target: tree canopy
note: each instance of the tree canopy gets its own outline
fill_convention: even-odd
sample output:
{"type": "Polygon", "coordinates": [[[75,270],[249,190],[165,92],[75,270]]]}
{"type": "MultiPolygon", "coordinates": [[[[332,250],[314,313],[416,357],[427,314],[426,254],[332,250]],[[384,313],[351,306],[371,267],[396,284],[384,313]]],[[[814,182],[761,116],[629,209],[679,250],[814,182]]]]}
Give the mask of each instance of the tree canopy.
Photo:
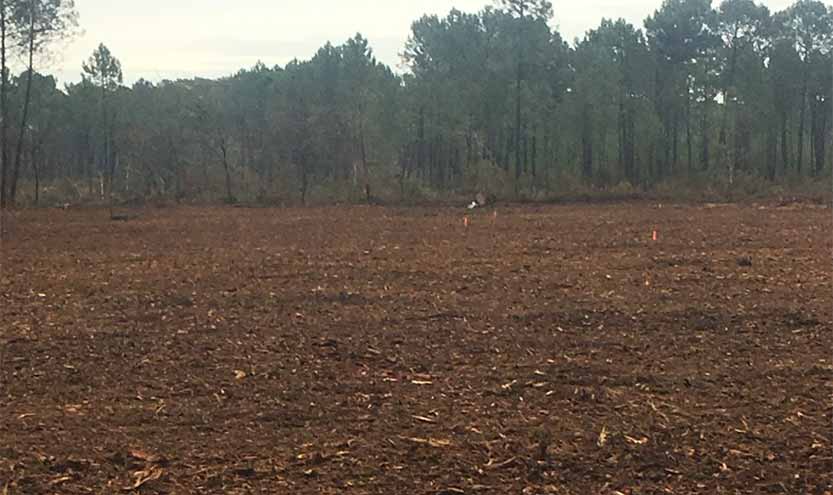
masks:
{"type": "MultiPolygon", "coordinates": [[[[47,189],[63,182],[78,199],[99,197],[109,190],[123,198],[171,197],[181,200],[236,200],[305,201],[311,197],[333,200],[371,200],[374,195],[432,195],[486,190],[500,194],[535,197],[573,187],[626,190],[649,189],[671,181],[695,184],[722,184],[731,190],[738,178],[752,177],[774,182],[831,173],[833,114],[833,8],[820,0],[800,0],[783,11],[773,12],[753,0],[666,0],[639,27],[620,19],[607,19],[570,44],[552,26],[559,14],[544,0],[499,0],[477,12],[450,11],[446,16],[427,15],[415,21],[401,56],[408,69],[399,74],[375,58],[371,42],[359,33],[339,44],[326,43],[308,60],[295,60],[282,67],[261,63],[218,80],[190,79],[153,83],[143,80],[125,88],[120,60],[102,43],[83,65],[81,82],[58,88],[51,77],[34,73],[31,133],[20,138],[26,163],[23,177],[47,189]]],[[[9,114],[22,105],[24,77],[11,78],[9,114]]],[[[62,22],[34,29],[41,34],[65,32],[74,19],[64,14],[62,22]]],[[[38,0],[40,12],[67,8],[58,0],[38,0]]],[[[26,19],[25,3],[11,3],[10,19],[26,19]]],[[[9,36],[19,40],[27,30],[12,27],[9,36]]]]}

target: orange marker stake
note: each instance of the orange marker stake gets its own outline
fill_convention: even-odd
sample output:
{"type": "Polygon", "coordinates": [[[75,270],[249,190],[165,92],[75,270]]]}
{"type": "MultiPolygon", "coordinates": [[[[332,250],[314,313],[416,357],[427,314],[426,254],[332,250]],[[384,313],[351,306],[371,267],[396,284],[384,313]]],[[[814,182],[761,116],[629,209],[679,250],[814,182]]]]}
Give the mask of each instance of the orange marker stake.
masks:
{"type": "Polygon", "coordinates": [[[655,231],[654,229],[652,238],[654,242],[658,241],[658,234],[656,230],[655,231]]]}
{"type": "Polygon", "coordinates": [[[465,216],[464,219],[464,227],[467,228],[469,227],[469,220],[468,216],[465,216]]]}

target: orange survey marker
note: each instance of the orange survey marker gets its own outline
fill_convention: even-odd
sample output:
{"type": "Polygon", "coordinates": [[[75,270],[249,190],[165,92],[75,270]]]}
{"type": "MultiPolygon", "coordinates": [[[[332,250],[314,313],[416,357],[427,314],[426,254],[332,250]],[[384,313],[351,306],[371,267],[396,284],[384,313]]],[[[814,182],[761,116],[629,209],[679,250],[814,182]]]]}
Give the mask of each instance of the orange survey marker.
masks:
{"type": "Polygon", "coordinates": [[[465,216],[464,219],[464,227],[467,228],[469,227],[469,220],[468,216],[465,216]]]}
{"type": "Polygon", "coordinates": [[[657,230],[653,230],[653,234],[652,238],[654,242],[658,241],[658,234],[657,230]]]}

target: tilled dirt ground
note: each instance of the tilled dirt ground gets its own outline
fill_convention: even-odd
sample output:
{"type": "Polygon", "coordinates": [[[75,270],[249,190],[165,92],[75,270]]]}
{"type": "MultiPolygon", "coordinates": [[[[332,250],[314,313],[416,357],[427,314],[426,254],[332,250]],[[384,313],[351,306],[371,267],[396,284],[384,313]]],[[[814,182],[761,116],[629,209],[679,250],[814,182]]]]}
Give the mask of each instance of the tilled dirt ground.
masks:
{"type": "Polygon", "coordinates": [[[831,302],[833,210],[822,207],[618,204],[601,206],[510,207],[473,212],[466,230],[461,209],[350,208],[308,209],[169,209],[140,211],[130,222],[111,222],[104,210],[22,211],[0,249],[0,494],[168,493],[175,494],[641,494],[833,494],[833,309],[831,302]]]}

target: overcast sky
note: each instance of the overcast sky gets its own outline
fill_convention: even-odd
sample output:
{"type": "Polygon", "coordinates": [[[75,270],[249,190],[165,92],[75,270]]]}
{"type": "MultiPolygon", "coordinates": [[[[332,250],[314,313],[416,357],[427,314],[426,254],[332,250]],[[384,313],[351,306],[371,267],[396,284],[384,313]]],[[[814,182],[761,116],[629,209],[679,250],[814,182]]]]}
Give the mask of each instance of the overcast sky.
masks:
{"type": "MultiPolygon", "coordinates": [[[[491,4],[491,0],[146,0],[140,2],[121,0],[76,0],[82,34],[71,43],[56,52],[48,68],[41,69],[55,74],[63,81],[79,80],[81,64],[101,41],[121,60],[127,84],[141,77],[154,81],[167,78],[212,77],[227,75],[261,60],[268,65],[284,64],[294,58],[307,59],[328,40],[338,44],[359,31],[369,39],[377,58],[397,69],[400,63],[399,54],[402,50],[412,22],[427,13],[446,14],[452,7],[471,13],[491,4]]],[[[555,18],[553,23],[569,42],[598,25],[601,19],[622,17],[639,26],[661,4],[661,0],[554,0],[555,18]]],[[[763,0],[773,10],[780,10],[791,4],[793,0],[763,0]]]]}

